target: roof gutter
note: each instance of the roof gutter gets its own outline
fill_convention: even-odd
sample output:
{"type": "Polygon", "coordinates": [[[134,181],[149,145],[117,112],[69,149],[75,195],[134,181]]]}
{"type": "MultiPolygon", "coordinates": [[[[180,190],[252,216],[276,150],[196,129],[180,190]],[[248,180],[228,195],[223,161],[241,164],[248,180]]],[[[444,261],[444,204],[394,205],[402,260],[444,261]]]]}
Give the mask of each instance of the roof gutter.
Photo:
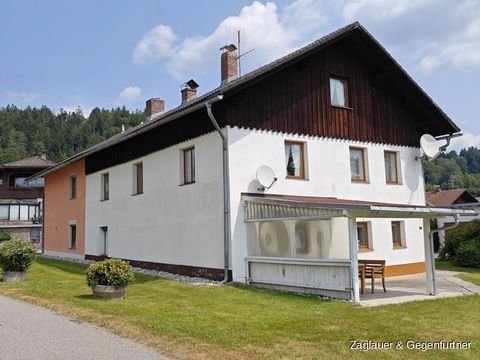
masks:
{"type": "Polygon", "coordinates": [[[228,139],[226,134],[224,134],[212,112],[212,104],[223,99],[223,95],[217,95],[216,97],[210,100],[205,103],[208,115],[212,123],[222,140],[223,177],[223,198],[224,202],[223,207],[224,217],[223,221],[224,233],[224,278],[222,284],[229,282],[229,255],[230,233],[230,197],[229,166],[228,143],[228,139]]]}

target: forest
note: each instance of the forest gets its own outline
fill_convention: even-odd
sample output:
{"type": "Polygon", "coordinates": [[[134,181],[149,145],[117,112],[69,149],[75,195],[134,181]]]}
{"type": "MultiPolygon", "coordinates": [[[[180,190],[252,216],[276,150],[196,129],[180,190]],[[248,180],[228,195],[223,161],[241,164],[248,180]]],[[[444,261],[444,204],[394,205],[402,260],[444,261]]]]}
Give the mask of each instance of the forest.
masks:
{"type": "MultiPolygon", "coordinates": [[[[48,159],[57,162],[104,140],[121,131],[122,125],[127,129],[140,123],[144,120],[144,113],[138,110],[132,112],[123,107],[119,107],[112,109],[94,108],[88,117],[84,116],[80,108],[72,112],[61,110],[55,113],[47,107],[20,109],[12,105],[0,108],[0,164],[36,155],[46,154],[48,159]]],[[[431,190],[437,185],[444,189],[466,188],[476,196],[480,196],[480,150],[474,147],[470,147],[459,152],[451,151],[442,155],[434,161],[423,163],[427,190],[431,190]]]]}

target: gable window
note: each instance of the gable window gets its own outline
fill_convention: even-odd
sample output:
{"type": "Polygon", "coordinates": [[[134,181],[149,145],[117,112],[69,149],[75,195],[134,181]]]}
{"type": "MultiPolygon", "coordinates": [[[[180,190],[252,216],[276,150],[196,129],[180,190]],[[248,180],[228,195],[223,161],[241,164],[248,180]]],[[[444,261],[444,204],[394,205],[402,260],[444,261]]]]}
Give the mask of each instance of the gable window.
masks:
{"type": "Polygon", "coordinates": [[[108,200],[109,198],[109,173],[105,173],[101,175],[101,200],[108,200]]]}
{"type": "Polygon", "coordinates": [[[334,78],[333,76],[330,80],[330,89],[331,105],[336,106],[344,107],[348,107],[348,84],[346,79],[334,78]]]}
{"type": "Polygon", "coordinates": [[[69,224],[69,247],[70,249],[74,249],[76,248],[77,234],[77,229],[76,224],[69,224]]]}
{"type": "Polygon", "coordinates": [[[183,184],[190,184],[195,182],[195,149],[196,148],[192,147],[183,150],[183,184]]]}
{"type": "Polygon", "coordinates": [[[302,142],[285,141],[285,156],[286,166],[287,178],[294,178],[305,179],[305,164],[304,147],[304,143],[302,142]]]}
{"type": "Polygon", "coordinates": [[[72,199],[76,199],[77,193],[77,176],[75,175],[71,175],[69,181],[70,186],[69,190],[69,198],[72,199]]]}
{"type": "Polygon", "coordinates": [[[401,248],[405,247],[405,243],[403,234],[404,232],[403,226],[403,222],[401,221],[392,221],[391,224],[392,238],[393,248],[401,248]]]}
{"type": "Polygon", "coordinates": [[[395,152],[389,151],[385,151],[384,154],[385,169],[386,179],[387,184],[399,184],[398,168],[397,161],[397,153],[395,152]]]}
{"type": "Polygon", "coordinates": [[[142,194],[143,192],[143,163],[141,162],[133,165],[133,195],[142,194]]]}
{"type": "Polygon", "coordinates": [[[369,238],[369,226],[368,222],[357,222],[357,229],[358,249],[359,251],[363,251],[370,250],[371,248],[371,242],[369,238]]]}
{"type": "Polygon", "coordinates": [[[367,181],[365,161],[365,149],[363,148],[350,147],[350,162],[351,176],[351,180],[357,182],[365,182],[367,181]]]}

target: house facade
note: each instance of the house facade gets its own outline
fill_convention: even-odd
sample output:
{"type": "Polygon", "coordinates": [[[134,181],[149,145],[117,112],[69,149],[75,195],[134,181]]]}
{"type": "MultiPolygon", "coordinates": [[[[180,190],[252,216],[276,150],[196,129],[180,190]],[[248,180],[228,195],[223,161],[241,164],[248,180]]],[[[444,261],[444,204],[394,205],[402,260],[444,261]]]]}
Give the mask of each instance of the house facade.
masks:
{"type": "Polygon", "coordinates": [[[25,240],[30,241],[40,249],[42,237],[43,207],[42,205],[43,201],[44,179],[41,177],[27,184],[26,179],[39,171],[46,169],[55,164],[41,156],[36,156],[0,165],[0,230],[8,232],[11,236],[25,240]]]}
{"type": "MultiPolygon", "coordinates": [[[[348,299],[359,300],[357,259],[386,259],[387,274],[394,275],[427,271],[427,280],[434,289],[428,219],[451,210],[426,207],[419,138],[427,132],[435,136],[452,135],[460,130],[432,101],[362,26],[355,22],[289,55],[241,77],[237,77],[235,46],[222,47],[222,84],[216,89],[198,97],[190,80],[182,91],[182,104],[167,112],[147,113],[147,122],[113,137],[36,176],[54,174],[81,161],[85,162],[85,258],[117,257],[129,260],[133,265],[191,275],[235,281],[279,289],[313,293],[348,299]],[[257,170],[266,165],[275,175],[271,187],[262,186],[257,179],[257,170]]],[[[50,196],[48,176],[46,203],[55,203],[56,195],[50,196]]],[[[53,229],[63,219],[47,216],[53,229]]]]}

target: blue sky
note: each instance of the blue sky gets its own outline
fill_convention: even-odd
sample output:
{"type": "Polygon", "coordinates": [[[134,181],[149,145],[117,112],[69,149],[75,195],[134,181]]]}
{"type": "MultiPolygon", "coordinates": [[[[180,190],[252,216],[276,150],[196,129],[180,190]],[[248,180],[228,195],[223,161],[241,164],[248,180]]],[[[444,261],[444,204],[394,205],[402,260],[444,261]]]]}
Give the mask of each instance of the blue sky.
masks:
{"type": "Polygon", "coordinates": [[[480,98],[480,0],[354,0],[228,1],[212,0],[206,1],[104,0],[100,1],[46,0],[1,0],[0,5],[0,106],[14,104],[20,107],[46,105],[53,109],[73,110],[79,105],[87,115],[94,106],[110,108],[124,105],[130,109],[143,109],[145,100],[153,96],[165,99],[167,110],[180,104],[180,85],[192,77],[200,84],[199,93],[203,93],[219,85],[219,46],[236,42],[236,31],[241,29],[245,50],[256,49],[242,59],[243,73],[250,71],[353,21],[360,21],[412,76],[434,100],[461,128],[465,136],[455,141],[454,147],[480,146],[480,125],[477,108],[480,98]]]}

